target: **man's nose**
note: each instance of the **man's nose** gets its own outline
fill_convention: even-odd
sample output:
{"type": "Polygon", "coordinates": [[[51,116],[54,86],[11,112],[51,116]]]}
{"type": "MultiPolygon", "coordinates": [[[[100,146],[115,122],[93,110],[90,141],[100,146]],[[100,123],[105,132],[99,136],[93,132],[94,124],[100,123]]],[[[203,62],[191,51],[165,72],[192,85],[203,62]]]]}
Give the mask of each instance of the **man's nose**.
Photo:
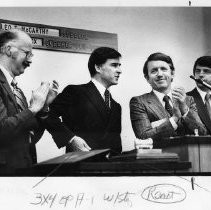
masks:
{"type": "Polygon", "coordinates": [[[121,67],[119,65],[117,68],[117,71],[120,75],[122,72],[121,67]]]}
{"type": "Polygon", "coordinates": [[[159,67],[157,71],[157,76],[161,76],[163,72],[162,71],[159,67]]]}
{"type": "Polygon", "coordinates": [[[202,71],[201,70],[198,74],[199,77],[202,78],[204,77],[204,72],[202,71]]]}

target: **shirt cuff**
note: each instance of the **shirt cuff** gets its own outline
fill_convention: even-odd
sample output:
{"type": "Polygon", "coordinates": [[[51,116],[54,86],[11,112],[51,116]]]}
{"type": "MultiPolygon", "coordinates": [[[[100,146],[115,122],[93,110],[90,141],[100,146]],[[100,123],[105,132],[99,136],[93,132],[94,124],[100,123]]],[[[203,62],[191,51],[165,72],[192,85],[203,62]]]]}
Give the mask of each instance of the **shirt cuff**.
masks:
{"type": "Polygon", "coordinates": [[[170,119],[169,117],[169,120],[171,124],[175,131],[178,127],[178,126],[176,122],[174,120],[172,116],[170,119]]]}
{"type": "Polygon", "coordinates": [[[189,107],[187,111],[182,117],[183,118],[185,118],[187,115],[189,111],[189,107]]]}
{"type": "Polygon", "coordinates": [[[166,118],[163,119],[159,120],[158,120],[151,123],[152,128],[158,127],[159,126],[165,122],[166,120],[166,118]]]}
{"type": "Polygon", "coordinates": [[[71,144],[74,139],[76,136],[73,136],[69,141],[68,143],[71,144]]]}

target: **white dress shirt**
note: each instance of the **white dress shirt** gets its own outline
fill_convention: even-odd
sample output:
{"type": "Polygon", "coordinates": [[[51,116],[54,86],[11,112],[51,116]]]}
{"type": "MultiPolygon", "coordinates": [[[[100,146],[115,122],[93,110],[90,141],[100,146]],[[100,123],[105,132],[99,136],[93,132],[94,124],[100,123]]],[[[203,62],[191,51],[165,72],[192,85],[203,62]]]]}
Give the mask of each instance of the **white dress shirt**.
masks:
{"type": "Polygon", "coordinates": [[[100,93],[104,100],[105,100],[105,95],[104,94],[106,89],[101,83],[96,80],[97,79],[92,78],[91,81],[93,82],[97,89],[100,93]]]}
{"type": "MultiPolygon", "coordinates": [[[[197,87],[196,87],[204,103],[205,103],[205,97],[207,93],[208,92],[203,91],[197,87]]],[[[209,104],[211,104],[211,99],[209,99],[209,104]]],[[[211,90],[209,93],[211,94],[211,90]]]]}

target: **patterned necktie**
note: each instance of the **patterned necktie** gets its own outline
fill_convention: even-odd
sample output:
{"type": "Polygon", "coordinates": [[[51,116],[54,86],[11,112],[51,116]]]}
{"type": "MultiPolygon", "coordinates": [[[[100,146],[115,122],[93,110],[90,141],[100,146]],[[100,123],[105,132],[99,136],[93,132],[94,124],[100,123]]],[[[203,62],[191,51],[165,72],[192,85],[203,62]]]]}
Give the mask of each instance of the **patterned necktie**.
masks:
{"type": "Polygon", "coordinates": [[[18,89],[17,82],[13,79],[11,83],[11,84],[13,88],[13,93],[16,99],[19,109],[19,111],[20,111],[24,110],[28,108],[28,105],[25,97],[21,89],[19,87],[18,89]]]}
{"type": "Polygon", "coordinates": [[[210,99],[210,93],[207,93],[205,97],[205,105],[207,110],[209,114],[210,120],[211,118],[211,109],[209,101],[210,99]]]}
{"type": "Polygon", "coordinates": [[[106,89],[104,93],[105,98],[105,102],[106,106],[108,109],[109,111],[110,109],[110,93],[108,89],[106,89]]]}
{"type": "Polygon", "coordinates": [[[165,103],[165,108],[170,115],[171,117],[173,114],[173,110],[172,105],[171,107],[169,100],[170,102],[170,97],[167,95],[165,95],[163,99],[163,100],[165,103]]]}
{"type": "MultiPolygon", "coordinates": [[[[27,100],[26,99],[22,91],[17,85],[17,83],[15,79],[13,79],[11,83],[11,85],[13,88],[13,93],[16,99],[18,105],[19,111],[20,112],[28,108],[27,100]]],[[[32,162],[35,163],[36,163],[36,151],[35,146],[36,145],[32,144],[32,138],[34,135],[34,133],[32,129],[30,132],[29,130],[29,139],[30,147],[29,145],[30,154],[32,158],[32,162]]]]}

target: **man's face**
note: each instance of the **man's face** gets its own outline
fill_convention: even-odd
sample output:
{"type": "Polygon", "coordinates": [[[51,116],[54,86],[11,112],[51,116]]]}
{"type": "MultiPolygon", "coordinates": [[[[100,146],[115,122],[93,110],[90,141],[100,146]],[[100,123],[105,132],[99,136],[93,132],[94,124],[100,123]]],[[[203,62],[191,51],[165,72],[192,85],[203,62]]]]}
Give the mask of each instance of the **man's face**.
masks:
{"type": "Polygon", "coordinates": [[[120,65],[121,67],[120,59],[118,58],[116,59],[107,59],[107,61],[103,64],[98,67],[98,74],[99,72],[101,82],[103,83],[106,88],[110,87],[112,85],[117,85],[121,72],[120,65]]]}
{"type": "MultiPolygon", "coordinates": [[[[209,84],[210,86],[211,84],[211,68],[203,66],[201,66],[197,65],[195,68],[194,74],[196,79],[200,79],[209,84]]],[[[196,84],[198,87],[199,88],[203,91],[208,91],[208,89],[201,84],[197,83],[196,84]]]]}
{"type": "Polygon", "coordinates": [[[148,64],[148,77],[146,77],[147,80],[154,90],[164,93],[168,93],[170,91],[171,87],[171,83],[174,77],[174,71],[171,70],[169,64],[163,61],[149,61],[148,64]]]}
{"type": "Polygon", "coordinates": [[[31,64],[32,52],[32,43],[30,38],[26,36],[22,35],[16,40],[12,42],[10,42],[11,60],[10,65],[11,63],[11,71],[14,76],[19,76],[19,75],[24,73],[25,69],[31,64]]]}

